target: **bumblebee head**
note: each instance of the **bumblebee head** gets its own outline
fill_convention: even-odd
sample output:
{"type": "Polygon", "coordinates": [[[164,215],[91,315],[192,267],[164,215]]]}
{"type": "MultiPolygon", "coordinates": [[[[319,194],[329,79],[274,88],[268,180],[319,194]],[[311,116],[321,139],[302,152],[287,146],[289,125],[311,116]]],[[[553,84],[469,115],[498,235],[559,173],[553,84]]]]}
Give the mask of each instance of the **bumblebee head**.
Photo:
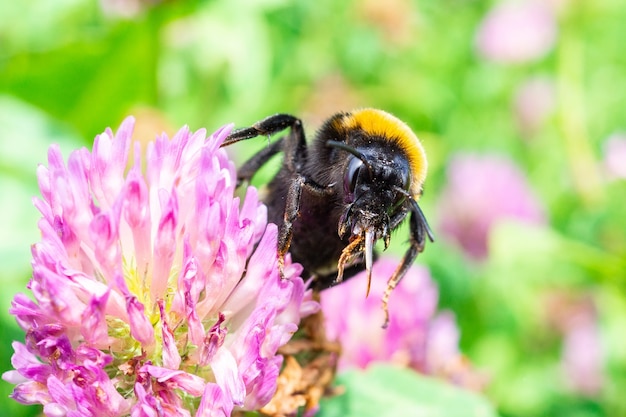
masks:
{"type": "Polygon", "coordinates": [[[326,146],[340,149],[348,153],[343,172],[343,212],[338,223],[338,232],[341,239],[349,238],[350,243],[343,252],[339,264],[339,280],[345,263],[362,253],[369,278],[373,259],[373,246],[376,240],[383,239],[386,249],[390,240],[390,232],[399,225],[408,213],[412,213],[414,227],[419,249],[423,249],[426,236],[432,239],[432,234],[416,200],[420,197],[426,172],[426,161],[424,152],[418,139],[404,123],[387,113],[372,109],[364,109],[343,115],[335,120],[333,127],[343,141],[327,140],[326,146]]]}
{"type": "Polygon", "coordinates": [[[339,235],[343,238],[349,233],[354,236],[369,233],[373,239],[384,238],[387,245],[393,219],[408,211],[404,208],[410,187],[411,175],[409,163],[402,153],[393,151],[383,143],[373,142],[362,148],[354,148],[342,142],[328,141],[326,145],[344,150],[350,154],[346,161],[343,176],[343,200],[344,210],[338,226],[339,235]]]}

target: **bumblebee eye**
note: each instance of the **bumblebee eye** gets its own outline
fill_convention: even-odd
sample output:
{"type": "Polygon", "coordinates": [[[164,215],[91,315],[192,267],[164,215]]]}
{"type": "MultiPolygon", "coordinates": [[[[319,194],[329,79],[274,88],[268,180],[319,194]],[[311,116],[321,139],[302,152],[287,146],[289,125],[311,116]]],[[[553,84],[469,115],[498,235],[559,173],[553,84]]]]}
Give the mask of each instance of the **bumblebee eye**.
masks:
{"type": "Polygon", "coordinates": [[[350,161],[344,175],[344,189],[347,194],[351,196],[355,190],[361,167],[363,166],[363,162],[359,159],[353,156],[350,161]]]}

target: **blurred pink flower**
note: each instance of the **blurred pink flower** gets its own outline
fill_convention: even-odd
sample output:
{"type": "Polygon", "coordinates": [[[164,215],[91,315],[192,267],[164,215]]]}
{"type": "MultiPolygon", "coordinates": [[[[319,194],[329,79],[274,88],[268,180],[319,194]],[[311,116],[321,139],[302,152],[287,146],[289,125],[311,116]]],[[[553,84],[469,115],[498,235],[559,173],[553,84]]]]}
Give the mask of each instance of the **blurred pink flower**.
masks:
{"type": "Polygon", "coordinates": [[[604,357],[600,340],[600,333],[595,318],[589,317],[579,317],[577,323],[573,323],[570,329],[566,332],[564,341],[562,362],[568,383],[575,392],[587,395],[597,395],[603,387],[604,377],[603,367],[604,357]]]}
{"type": "Polygon", "coordinates": [[[365,272],[341,284],[321,293],[321,304],[326,320],[328,340],[339,340],[343,349],[338,364],[340,370],[353,367],[366,368],[371,362],[386,361],[410,367],[421,373],[443,377],[461,385],[477,387],[481,384],[477,375],[473,374],[458,348],[459,334],[453,314],[448,312],[437,315],[438,292],[427,269],[418,265],[413,265],[391,295],[389,305],[390,321],[387,328],[383,330],[384,315],[378,294],[382,295],[386,287],[386,280],[397,267],[398,261],[384,257],[374,264],[371,293],[369,297],[365,296],[365,272]]]}
{"type": "Polygon", "coordinates": [[[520,63],[535,60],[542,57],[551,50],[555,43],[557,35],[557,22],[549,4],[536,0],[510,0],[496,4],[485,17],[478,29],[476,37],[476,46],[480,54],[484,57],[491,60],[504,63],[520,63]]]}
{"type": "Polygon", "coordinates": [[[280,279],[277,265],[275,225],[266,224],[266,207],[259,203],[255,188],[248,188],[243,205],[233,196],[235,180],[234,167],[219,146],[231,128],[222,128],[206,140],[204,130],[193,133],[184,127],[171,140],[164,135],[148,146],[147,157],[143,162],[138,142],[134,145],[134,165],[127,169],[134,120],[128,117],[115,135],[109,128],[95,139],[92,153],[85,148],[71,153],[66,166],[57,145],[49,148],[48,167],[40,166],[37,173],[43,198],[34,201],[42,216],[39,225],[43,239],[32,247],[33,274],[29,287],[36,301],[18,293],[10,310],[26,333],[25,344],[14,342],[13,370],[2,375],[5,380],[16,385],[12,398],[26,404],[41,403],[47,416],[230,416],[234,407],[254,411],[268,402],[274,393],[282,359],[276,349],[288,341],[297,328],[301,316],[317,309],[299,276],[301,266],[287,262],[284,273],[288,279],[280,279]]]}
{"type": "Polygon", "coordinates": [[[556,90],[553,81],[546,77],[534,77],[527,80],[519,86],[514,99],[514,109],[517,122],[523,134],[528,135],[532,134],[539,130],[554,111],[556,106],[556,90]]]}
{"type": "Polygon", "coordinates": [[[468,255],[476,259],[486,258],[488,252],[488,236],[491,228],[498,220],[506,218],[535,223],[543,223],[545,219],[543,208],[528,184],[524,175],[512,161],[499,156],[456,155],[448,166],[447,182],[441,193],[438,205],[440,220],[439,232],[457,242],[468,255]]]}
{"type": "Polygon", "coordinates": [[[596,304],[598,302],[588,293],[579,293],[568,291],[558,290],[547,294],[546,302],[545,321],[557,330],[563,337],[561,364],[567,386],[576,393],[591,396],[598,395],[604,387],[606,374],[604,370],[605,356],[603,349],[596,304]]]}
{"type": "Polygon", "coordinates": [[[607,176],[611,179],[626,179],[626,159],[626,133],[616,133],[609,136],[609,137],[604,144],[603,148],[604,152],[604,165],[607,176]]]}
{"type": "Polygon", "coordinates": [[[159,3],[163,0],[100,0],[100,5],[105,14],[112,16],[124,18],[133,18],[137,16],[146,9],[159,3]]]}

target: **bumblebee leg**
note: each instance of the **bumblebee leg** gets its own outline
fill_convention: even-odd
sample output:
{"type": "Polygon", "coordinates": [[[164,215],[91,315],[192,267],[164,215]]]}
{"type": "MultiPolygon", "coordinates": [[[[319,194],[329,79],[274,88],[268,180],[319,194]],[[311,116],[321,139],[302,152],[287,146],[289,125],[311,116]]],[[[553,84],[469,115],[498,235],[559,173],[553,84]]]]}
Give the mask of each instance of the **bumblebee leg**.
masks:
{"type": "Polygon", "coordinates": [[[299,213],[301,196],[304,183],[304,177],[301,175],[297,175],[297,177],[292,180],[286,196],[286,205],[282,224],[280,227],[278,239],[278,245],[279,263],[281,267],[281,271],[284,263],[284,256],[289,249],[293,233],[293,223],[297,218],[299,213]]]}
{"type": "MultiPolygon", "coordinates": [[[[337,272],[333,272],[325,275],[318,275],[313,282],[313,288],[317,291],[325,290],[346,281],[361,272],[365,270],[365,264],[363,260],[360,260],[350,265],[343,270],[342,281],[337,281],[337,272]]],[[[378,251],[373,251],[373,262],[377,261],[379,257],[378,251]]]]}
{"type": "Polygon", "coordinates": [[[344,271],[346,265],[352,265],[360,254],[362,254],[365,244],[363,235],[358,235],[356,238],[352,239],[350,243],[344,248],[339,258],[337,266],[337,274],[335,282],[339,283],[343,281],[343,277],[344,271]]]}
{"type": "Polygon", "coordinates": [[[413,208],[410,219],[410,245],[400,264],[389,279],[382,299],[384,315],[384,323],[382,327],[386,328],[389,322],[389,315],[388,306],[389,298],[391,293],[404,276],[416,258],[419,253],[423,251],[424,247],[424,242],[426,233],[424,224],[422,222],[423,215],[420,216],[421,210],[418,214],[413,208]]]}
{"type": "Polygon", "coordinates": [[[289,186],[286,196],[286,204],[283,218],[283,222],[280,227],[278,239],[278,245],[279,265],[281,272],[284,265],[284,256],[289,249],[293,234],[293,224],[296,220],[299,214],[300,208],[300,201],[302,193],[304,189],[318,196],[330,195],[334,192],[332,187],[324,187],[305,177],[302,174],[296,173],[289,186]]]}
{"type": "Polygon", "coordinates": [[[431,242],[435,241],[434,235],[421,209],[415,200],[411,199],[412,208],[411,209],[412,213],[411,222],[411,232],[412,240],[415,240],[419,242],[419,252],[422,252],[424,249],[426,238],[428,238],[431,242]],[[415,223],[413,222],[415,217],[415,223]]]}
{"type": "Polygon", "coordinates": [[[290,127],[294,130],[298,125],[302,132],[301,122],[299,118],[286,114],[275,114],[277,115],[270,116],[254,124],[252,127],[235,130],[228,136],[222,144],[221,147],[228,146],[234,143],[262,135],[272,135],[290,127]]]}
{"type": "Polygon", "coordinates": [[[292,173],[299,173],[303,166],[307,156],[306,141],[301,120],[293,116],[286,114],[278,114],[268,117],[256,123],[251,127],[233,131],[222,144],[221,147],[227,146],[240,141],[263,135],[269,136],[284,130],[290,127],[290,131],[287,136],[280,139],[248,160],[238,172],[238,183],[251,178],[257,170],[269,160],[276,153],[283,151],[285,156],[284,164],[288,171],[292,173]]]}
{"type": "Polygon", "coordinates": [[[288,128],[291,128],[287,135],[249,159],[239,171],[238,182],[252,177],[257,170],[275,154],[282,150],[285,156],[283,168],[291,175],[290,183],[285,198],[286,204],[282,224],[279,231],[278,244],[279,267],[282,275],[284,264],[284,257],[290,246],[293,234],[293,224],[299,215],[301,194],[304,189],[313,194],[323,196],[334,194],[332,185],[322,186],[307,178],[301,173],[307,158],[307,146],[301,120],[293,116],[285,114],[277,114],[255,123],[252,127],[236,130],[229,135],[221,146],[227,146],[242,140],[249,139],[261,135],[272,135],[288,128]]]}
{"type": "Polygon", "coordinates": [[[389,230],[393,230],[400,225],[405,218],[409,211],[408,209],[403,207],[402,209],[398,211],[390,218],[389,225],[389,230]]]}

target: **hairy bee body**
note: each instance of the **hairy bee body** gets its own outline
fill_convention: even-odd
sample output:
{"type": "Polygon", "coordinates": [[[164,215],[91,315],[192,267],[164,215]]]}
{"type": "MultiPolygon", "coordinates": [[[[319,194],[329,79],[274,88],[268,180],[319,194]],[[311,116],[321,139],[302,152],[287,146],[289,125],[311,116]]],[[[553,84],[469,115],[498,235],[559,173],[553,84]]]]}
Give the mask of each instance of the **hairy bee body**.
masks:
{"type": "MultiPolygon", "coordinates": [[[[341,239],[337,233],[337,224],[340,214],[340,199],[338,195],[334,195],[326,197],[316,195],[307,190],[302,190],[298,218],[293,225],[293,235],[291,239],[289,250],[293,260],[304,266],[303,277],[315,275],[314,286],[320,289],[332,286],[337,275],[337,262],[343,249],[347,244],[346,239],[341,239]]],[[[289,185],[290,177],[278,174],[268,187],[268,194],[264,201],[268,207],[268,220],[273,223],[281,225],[283,221],[285,212],[286,191],[289,185]]]]}
{"type": "Polygon", "coordinates": [[[265,202],[268,207],[269,220],[280,226],[278,249],[281,260],[288,250],[294,260],[304,266],[304,277],[313,276],[313,286],[318,289],[325,289],[365,269],[371,279],[371,266],[376,256],[373,247],[376,240],[383,239],[386,248],[390,239],[390,233],[410,214],[410,235],[409,248],[397,269],[389,280],[384,299],[385,309],[388,296],[417,256],[424,248],[426,238],[433,240],[432,234],[417,201],[421,195],[427,169],[426,156],[421,144],[409,127],[391,114],[375,109],[360,109],[354,111],[335,114],[324,123],[311,142],[307,145],[301,121],[296,117],[284,114],[273,115],[248,128],[233,131],[222,146],[261,135],[269,135],[288,129],[286,134],[247,161],[238,171],[238,181],[248,181],[275,153],[284,152],[282,167],[268,186],[265,202]]]}

